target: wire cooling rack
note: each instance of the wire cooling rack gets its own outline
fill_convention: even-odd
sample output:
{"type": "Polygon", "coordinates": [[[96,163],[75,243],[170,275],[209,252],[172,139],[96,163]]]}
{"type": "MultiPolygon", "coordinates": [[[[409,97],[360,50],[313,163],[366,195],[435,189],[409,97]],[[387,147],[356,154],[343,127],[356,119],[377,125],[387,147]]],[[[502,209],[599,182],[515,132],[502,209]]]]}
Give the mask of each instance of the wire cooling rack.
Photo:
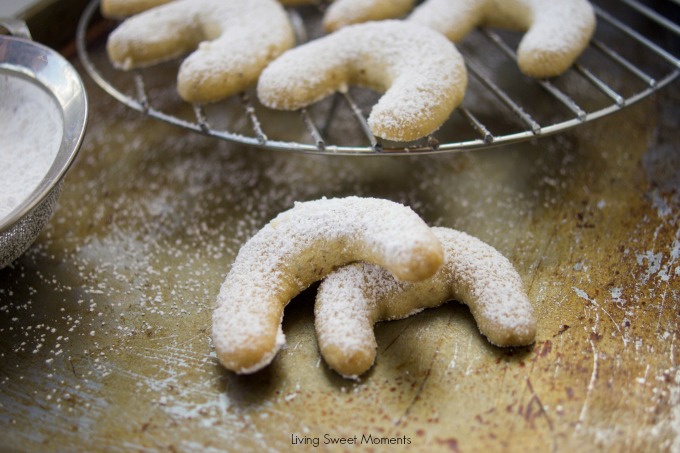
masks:
{"type": "MultiPolygon", "coordinates": [[[[214,104],[194,105],[182,101],[177,94],[174,76],[181,61],[176,60],[149,68],[123,72],[112,67],[106,56],[104,43],[107,35],[118,23],[99,17],[99,0],[94,0],[88,5],[81,18],[77,32],[77,50],[85,70],[102,89],[127,106],[149,116],[194,132],[246,145],[292,152],[338,155],[403,155],[443,153],[484,148],[529,140],[563,131],[613,113],[650,95],[676,79],[680,72],[680,61],[677,56],[680,38],[680,27],[667,17],[679,17],[680,0],[660,0],[651,6],[636,0],[602,0],[593,2],[598,22],[596,33],[588,48],[568,72],[554,79],[544,80],[531,79],[521,74],[517,68],[515,50],[521,34],[484,29],[476,30],[457,46],[465,58],[469,76],[468,88],[464,101],[437,132],[418,141],[406,143],[388,142],[373,136],[365,119],[380,95],[365,89],[353,88],[296,112],[273,111],[259,104],[253,90],[214,104]],[[88,31],[95,26],[104,30],[103,36],[88,39],[88,31]]],[[[288,10],[299,41],[304,42],[324,34],[319,24],[323,9],[322,5],[288,10]]]]}

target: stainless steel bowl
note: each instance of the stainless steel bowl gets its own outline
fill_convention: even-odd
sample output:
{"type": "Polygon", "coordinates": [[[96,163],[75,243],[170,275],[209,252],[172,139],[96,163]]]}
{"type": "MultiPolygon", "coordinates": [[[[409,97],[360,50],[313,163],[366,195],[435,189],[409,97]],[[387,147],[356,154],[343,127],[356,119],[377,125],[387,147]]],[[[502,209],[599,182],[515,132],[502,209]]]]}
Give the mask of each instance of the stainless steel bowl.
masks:
{"type": "Polygon", "coordinates": [[[0,25],[9,31],[22,36],[0,35],[0,75],[21,78],[41,88],[54,99],[62,115],[63,132],[61,142],[54,159],[46,174],[37,187],[16,208],[0,219],[0,269],[8,265],[22,254],[35,240],[52,215],[61,191],[64,176],[77,154],[85,132],[88,112],[87,95],[80,76],[69,62],[55,51],[31,40],[27,30],[14,20],[0,19],[0,25]]]}

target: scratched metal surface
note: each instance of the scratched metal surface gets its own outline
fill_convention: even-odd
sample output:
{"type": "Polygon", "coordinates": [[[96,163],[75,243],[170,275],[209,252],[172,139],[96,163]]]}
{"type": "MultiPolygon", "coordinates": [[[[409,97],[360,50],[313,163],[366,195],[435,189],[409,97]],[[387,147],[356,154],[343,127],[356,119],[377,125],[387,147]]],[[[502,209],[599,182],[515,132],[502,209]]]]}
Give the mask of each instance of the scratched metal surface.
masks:
{"type": "Polygon", "coordinates": [[[91,101],[90,126],[79,158],[70,172],[56,214],[35,245],[0,277],[0,451],[358,451],[359,446],[324,446],[324,435],[361,439],[362,435],[409,440],[411,445],[391,447],[400,451],[680,451],[680,373],[675,345],[678,340],[680,252],[680,152],[678,142],[679,93],[677,83],[652,98],[619,113],[561,135],[519,145],[459,155],[406,158],[330,158],[245,149],[146,119],[118,104],[85,78],[91,101]],[[379,350],[376,366],[358,382],[342,380],[320,361],[313,330],[313,288],[294,300],[285,311],[286,347],[267,370],[243,378],[224,371],[215,360],[208,333],[211,311],[219,287],[240,245],[276,214],[296,201],[351,194],[389,198],[412,206],[430,224],[459,228],[488,242],[505,254],[521,273],[538,316],[538,337],[533,347],[510,351],[490,346],[478,332],[466,306],[453,302],[401,321],[377,325],[379,350]],[[318,449],[308,443],[319,437],[318,449]]]}

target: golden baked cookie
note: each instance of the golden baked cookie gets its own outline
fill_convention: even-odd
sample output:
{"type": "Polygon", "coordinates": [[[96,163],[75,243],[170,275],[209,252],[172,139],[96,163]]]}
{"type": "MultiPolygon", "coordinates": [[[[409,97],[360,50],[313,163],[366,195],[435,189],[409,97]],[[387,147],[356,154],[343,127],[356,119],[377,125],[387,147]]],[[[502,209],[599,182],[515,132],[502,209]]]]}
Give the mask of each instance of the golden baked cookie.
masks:
{"type": "Polygon", "coordinates": [[[419,282],[405,282],[397,280],[382,268],[371,264],[359,263],[343,267],[330,274],[320,285],[315,303],[315,322],[320,352],[329,366],[345,377],[354,378],[368,370],[374,363],[377,347],[373,327],[376,322],[405,318],[426,308],[437,306],[449,300],[457,300],[468,305],[481,333],[493,344],[499,346],[520,346],[534,342],[536,328],[532,306],[524,290],[521,278],[510,262],[492,247],[469,235],[452,229],[435,227],[431,229],[443,245],[445,262],[433,277],[419,282]]]}
{"type": "Polygon", "coordinates": [[[281,325],[284,307],[300,292],[338,267],[359,260],[383,266],[400,279],[412,281],[425,279],[434,274],[442,263],[443,257],[440,242],[421,218],[408,207],[391,201],[371,198],[347,197],[298,203],[291,209],[280,214],[253,236],[240,250],[220,290],[213,316],[212,339],[219,360],[227,369],[240,373],[252,373],[269,364],[285,341],[281,325]]]}

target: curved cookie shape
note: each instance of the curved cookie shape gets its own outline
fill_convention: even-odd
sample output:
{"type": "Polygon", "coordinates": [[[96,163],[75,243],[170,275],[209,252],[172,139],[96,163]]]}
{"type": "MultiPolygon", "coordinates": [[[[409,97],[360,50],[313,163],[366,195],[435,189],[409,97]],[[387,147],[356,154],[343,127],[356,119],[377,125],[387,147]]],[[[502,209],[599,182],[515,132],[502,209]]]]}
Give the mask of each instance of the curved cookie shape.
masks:
{"type": "Polygon", "coordinates": [[[271,63],[261,74],[257,88],[258,96],[263,104],[273,109],[296,110],[311,104],[337,91],[347,90],[348,85],[360,85],[384,93],[370,113],[368,124],[376,136],[395,141],[411,141],[432,133],[448,118],[452,110],[462,102],[467,83],[467,73],[463,59],[453,44],[440,34],[426,28],[401,21],[383,21],[348,26],[338,31],[290,50],[271,63]]]}
{"type": "Polygon", "coordinates": [[[261,72],[268,63],[295,44],[294,32],[285,11],[280,4],[273,0],[177,0],[151,9],[126,20],[110,34],[107,46],[108,55],[113,64],[122,69],[146,66],[177,57],[193,51],[181,64],[178,74],[178,89],[180,96],[188,102],[203,103],[216,101],[239,92],[254,84],[261,72]]]}
{"type": "Polygon", "coordinates": [[[498,27],[525,32],[517,51],[518,64],[522,72],[531,77],[542,78],[560,75],[570,67],[587,46],[595,30],[596,21],[593,9],[588,0],[427,0],[409,16],[408,21],[430,27],[444,34],[454,42],[458,42],[476,26],[498,27]]]}
{"type": "Polygon", "coordinates": [[[323,23],[325,29],[330,32],[335,31],[348,25],[372,21],[398,18],[407,14],[413,7],[416,0],[335,0],[328,8],[324,14],[323,23]]]}
{"type": "Polygon", "coordinates": [[[439,241],[427,226],[411,209],[391,201],[369,198],[348,197],[337,199],[325,199],[296,204],[291,210],[281,213],[254,236],[241,248],[221,288],[213,316],[212,336],[218,359],[227,368],[238,373],[252,373],[269,364],[285,341],[281,326],[284,308],[291,299],[314,282],[321,279],[337,267],[354,261],[361,260],[384,266],[398,278],[406,280],[420,280],[432,276],[442,263],[443,255],[439,241]]]}
{"type": "Polygon", "coordinates": [[[328,276],[320,285],[315,303],[315,323],[320,351],[329,366],[345,377],[354,378],[368,370],[375,361],[377,346],[373,326],[378,321],[405,318],[424,309],[437,306],[449,300],[458,300],[468,305],[480,330],[492,344],[499,346],[515,346],[531,344],[534,340],[536,329],[532,306],[524,292],[521,278],[508,260],[492,247],[473,237],[455,230],[435,227],[431,229],[443,245],[446,261],[433,277],[419,282],[400,282],[379,267],[364,263],[353,264],[339,269],[328,276]]]}

